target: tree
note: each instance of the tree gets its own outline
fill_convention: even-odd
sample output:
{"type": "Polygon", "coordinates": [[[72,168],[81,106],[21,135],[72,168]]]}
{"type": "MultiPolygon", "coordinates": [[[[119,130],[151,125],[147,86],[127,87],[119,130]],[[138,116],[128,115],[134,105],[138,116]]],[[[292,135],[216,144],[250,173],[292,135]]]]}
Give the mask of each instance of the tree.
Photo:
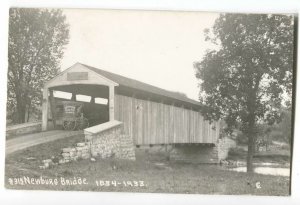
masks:
{"type": "Polygon", "coordinates": [[[22,123],[29,119],[29,113],[36,110],[37,106],[41,104],[42,94],[41,90],[44,83],[55,76],[59,70],[60,61],[63,56],[64,46],[68,43],[69,35],[69,27],[61,10],[57,9],[39,9],[17,8],[11,8],[9,14],[9,29],[8,62],[8,90],[7,94],[8,98],[7,105],[8,114],[13,115],[12,120],[16,123],[22,123]]]}
{"type": "Polygon", "coordinates": [[[291,101],[292,92],[293,70],[293,36],[294,32],[293,19],[292,15],[238,14],[221,14],[216,20],[212,29],[205,29],[206,40],[215,44],[214,50],[208,50],[202,60],[193,64],[196,71],[196,76],[199,80],[200,90],[200,100],[204,106],[202,111],[205,117],[210,120],[224,119],[227,125],[227,130],[229,132],[238,127],[248,138],[247,172],[253,172],[252,162],[254,150],[254,143],[257,133],[257,127],[258,123],[265,123],[272,124],[280,119],[280,110],[283,103],[291,101]]]}
{"type": "Polygon", "coordinates": [[[292,114],[291,109],[284,109],[281,111],[282,115],[282,119],[280,123],[273,126],[273,129],[278,131],[281,133],[280,140],[281,140],[288,143],[290,146],[292,142],[292,114]]]}

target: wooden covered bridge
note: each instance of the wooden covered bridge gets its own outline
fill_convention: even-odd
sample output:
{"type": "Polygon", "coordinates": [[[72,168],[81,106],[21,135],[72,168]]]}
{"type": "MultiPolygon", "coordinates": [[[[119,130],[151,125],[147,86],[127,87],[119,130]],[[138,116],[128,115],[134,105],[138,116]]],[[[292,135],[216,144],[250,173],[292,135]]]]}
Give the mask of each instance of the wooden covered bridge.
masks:
{"type": "Polygon", "coordinates": [[[219,137],[220,124],[217,122],[210,123],[204,120],[200,112],[201,106],[199,102],[190,99],[179,93],[169,91],[135,80],[106,71],[82,64],[76,63],[45,84],[43,91],[43,106],[42,129],[47,131],[51,127],[58,127],[59,123],[59,105],[62,100],[80,101],[79,96],[88,96],[89,102],[85,101],[84,107],[91,112],[86,115],[89,120],[95,122],[91,126],[97,125],[105,122],[117,120],[123,123],[123,128],[125,133],[131,136],[135,145],[190,144],[216,144],[219,137]],[[68,99],[62,99],[56,96],[57,91],[65,92],[70,94],[68,99]]]}

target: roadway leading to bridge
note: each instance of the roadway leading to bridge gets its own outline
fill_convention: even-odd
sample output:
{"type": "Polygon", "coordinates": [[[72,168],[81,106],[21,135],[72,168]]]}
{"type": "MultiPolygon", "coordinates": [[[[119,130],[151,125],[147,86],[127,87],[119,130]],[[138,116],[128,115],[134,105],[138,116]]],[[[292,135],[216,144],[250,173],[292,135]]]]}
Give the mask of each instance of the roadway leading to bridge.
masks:
{"type": "Polygon", "coordinates": [[[71,131],[57,130],[53,130],[51,131],[42,132],[31,134],[29,134],[22,136],[17,137],[6,141],[6,155],[10,154],[16,151],[28,148],[29,147],[48,142],[64,138],[69,137],[75,136],[79,134],[83,134],[83,131],[71,131]]]}

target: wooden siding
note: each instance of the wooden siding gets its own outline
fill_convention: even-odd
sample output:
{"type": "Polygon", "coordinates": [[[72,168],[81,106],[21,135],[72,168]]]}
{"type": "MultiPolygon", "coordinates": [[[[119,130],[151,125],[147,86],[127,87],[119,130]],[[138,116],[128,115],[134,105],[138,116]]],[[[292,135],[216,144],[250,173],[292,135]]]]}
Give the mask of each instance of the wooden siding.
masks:
{"type": "Polygon", "coordinates": [[[115,103],[115,119],[124,123],[124,129],[125,133],[133,137],[134,143],[137,145],[146,145],[182,143],[216,143],[219,135],[219,122],[213,122],[210,125],[208,121],[204,121],[203,117],[199,112],[188,109],[182,107],[178,107],[161,103],[153,102],[149,100],[143,100],[116,94],[114,99],[115,103]]]}

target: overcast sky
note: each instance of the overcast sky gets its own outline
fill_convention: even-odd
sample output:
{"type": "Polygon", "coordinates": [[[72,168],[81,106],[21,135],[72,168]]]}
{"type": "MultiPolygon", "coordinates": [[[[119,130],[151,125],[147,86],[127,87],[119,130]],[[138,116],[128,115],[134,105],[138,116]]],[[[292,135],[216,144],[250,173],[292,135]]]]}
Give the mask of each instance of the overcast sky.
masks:
{"type": "Polygon", "coordinates": [[[64,57],[62,61],[62,69],[66,69],[77,62],[83,63],[131,78],[165,89],[185,93],[189,97],[193,99],[198,99],[198,93],[197,80],[194,75],[193,62],[202,59],[205,50],[213,46],[204,40],[204,36],[203,29],[211,27],[219,14],[215,13],[197,12],[144,11],[105,10],[67,9],[64,12],[70,25],[70,42],[66,48],[64,57]]]}

